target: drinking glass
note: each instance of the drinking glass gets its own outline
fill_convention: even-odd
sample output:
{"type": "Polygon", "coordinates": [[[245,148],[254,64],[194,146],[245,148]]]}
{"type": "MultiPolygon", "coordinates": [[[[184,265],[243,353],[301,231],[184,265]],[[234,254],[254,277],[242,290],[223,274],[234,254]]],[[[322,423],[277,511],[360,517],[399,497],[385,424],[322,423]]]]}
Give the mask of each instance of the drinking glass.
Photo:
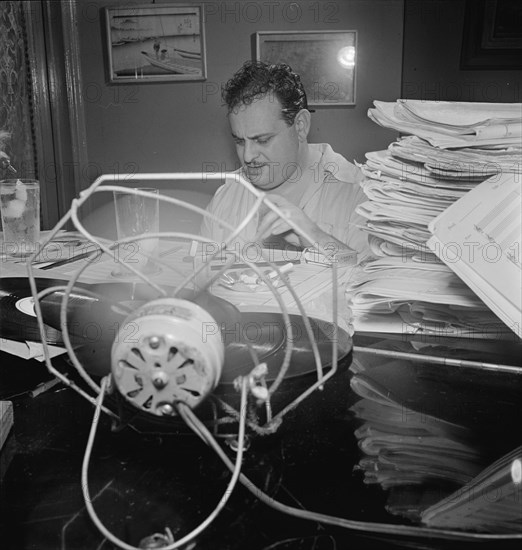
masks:
{"type": "MultiPolygon", "coordinates": [[[[159,189],[141,187],[136,190],[147,192],[156,196],[147,197],[136,195],[131,192],[118,191],[113,193],[115,208],[117,235],[118,241],[131,237],[141,237],[148,234],[159,233],[159,189]]],[[[158,255],[159,241],[158,237],[135,240],[120,244],[115,252],[118,256],[120,263],[111,275],[118,277],[131,277],[136,274],[125,268],[126,264],[145,274],[153,274],[160,271],[159,267],[150,256],[154,257],[158,255]]]]}
{"type": "Polygon", "coordinates": [[[32,179],[9,179],[0,181],[0,206],[3,234],[2,250],[5,254],[15,256],[27,256],[35,251],[39,242],[40,234],[40,190],[39,181],[32,179]]]}

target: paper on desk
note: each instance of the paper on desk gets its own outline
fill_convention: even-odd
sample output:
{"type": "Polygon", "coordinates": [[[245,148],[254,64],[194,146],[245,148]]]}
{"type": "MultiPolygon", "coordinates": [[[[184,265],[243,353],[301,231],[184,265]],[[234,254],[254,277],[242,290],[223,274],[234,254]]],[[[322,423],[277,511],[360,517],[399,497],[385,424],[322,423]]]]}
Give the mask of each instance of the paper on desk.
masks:
{"type": "MultiPolygon", "coordinates": [[[[43,274],[55,278],[70,279],[83,269],[77,281],[88,284],[105,283],[117,283],[140,282],[139,277],[133,274],[125,278],[114,273],[125,271],[122,264],[117,261],[117,251],[113,250],[110,254],[93,255],[87,258],[83,258],[73,262],[64,264],[54,268],[49,268],[44,271],[38,271],[38,278],[43,274]]],[[[160,244],[160,259],[168,264],[161,267],[160,271],[148,276],[151,281],[159,285],[174,286],[180,283],[188,272],[192,269],[191,264],[182,262],[187,252],[186,247],[181,247],[180,243],[174,244],[170,241],[162,240],[160,244]]]]}
{"type": "Polygon", "coordinates": [[[354,324],[356,331],[375,332],[414,333],[437,334],[449,336],[497,338],[509,338],[510,332],[501,321],[465,283],[458,278],[448,266],[437,261],[432,262],[420,261],[402,256],[381,258],[361,263],[356,269],[347,284],[348,306],[354,314],[354,324]]]}
{"type": "Polygon", "coordinates": [[[416,205],[410,207],[405,204],[395,206],[389,203],[385,204],[373,200],[359,204],[356,208],[356,212],[365,219],[381,221],[387,220],[392,221],[399,220],[403,223],[407,222],[424,226],[427,226],[432,219],[442,211],[442,209],[429,209],[424,206],[416,205]]]}
{"type": "Polygon", "coordinates": [[[398,99],[395,111],[400,117],[421,124],[435,125],[439,127],[448,129],[452,132],[462,134],[471,134],[476,133],[477,129],[503,124],[518,123],[521,127],[522,103],[493,103],[446,101],[431,101],[408,99],[398,99]]]}
{"type": "Polygon", "coordinates": [[[379,256],[395,256],[403,258],[412,254],[417,253],[422,254],[423,258],[426,254],[432,255],[431,251],[426,247],[426,242],[429,237],[428,232],[420,227],[415,228],[410,225],[386,221],[368,221],[364,230],[369,234],[369,245],[374,255],[379,256]]]}
{"type": "Polygon", "coordinates": [[[487,148],[473,147],[463,147],[455,150],[451,149],[441,149],[430,145],[427,141],[416,136],[404,136],[389,145],[388,150],[394,158],[410,163],[409,171],[414,171],[418,162],[430,172],[436,167],[452,172],[455,177],[474,177],[479,176],[483,178],[501,172],[516,172],[519,166],[520,152],[514,147],[491,147],[487,148]]]}
{"type": "MultiPolygon", "coordinates": [[[[33,359],[42,362],[45,360],[42,343],[30,341],[21,342],[2,338],[0,339],[0,351],[2,351],[28,360],[33,359]]],[[[61,355],[66,353],[66,349],[58,346],[48,345],[49,354],[51,358],[61,355]]]]}
{"type": "MultiPolygon", "coordinates": [[[[398,207],[412,207],[418,209],[431,209],[435,210],[439,213],[449,206],[455,199],[445,193],[438,195],[430,193],[419,193],[417,190],[411,191],[404,186],[397,187],[369,178],[362,182],[361,185],[366,196],[371,200],[377,202],[381,202],[398,207]]],[[[463,195],[460,194],[458,198],[463,195]]]]}
{"type": "Polygon", "coordinates": [[[374,101],[374,108],[369,109],[367,116],[379,125],[423,138],[435,147],[448,148],[475,146],[508,145],[519,147],[522,132],[521,111],[521,104],[487,104],[460,102],[436,102],[408,100],[399,100],[395,102],[374,101]]]}
{"type": "MultiPolygon", "coordinates": [[[[287,275],[291,285],[308,315],[331,323],[333,318],[332,268],[309,264],[297,264],[291,272],[287,275]]],[[[274,295],[270,292],[251,293],[243,292],[235,292],[216,284],[212,289],[212,293],[232,303],[242,311],[262,311],[281,312],[281,307],[274,295]]],[[[346,267],[338,270],[337,298],[338,302],[338,325],[352,335],[354,330],[351,325],[352,317],[345,298],[344,289],[351,275],[353,267],[346,267]]],[[[298,307],[288,287],[282,286],[278,288],[279,294],[289,313],[300,314],[298,307]]]]}
{"type": "Polygon", "coordinates": [[[479,310],[484,307],[479,298],[461,281],[451,273],[433,272],[427,271],[420,276],[417,271],[406,269],[384,269],[376,273],[366,273],[350,282],[347,290],[350,295],[350,306],[355,311],[362,311],[374,313],[385,313],[396,310],[399,305],[419,301],[426,301],[432,303],[460,306],[479,310]]]}
{"type": "MultiPolygon", "coordinates": [[[[41,267],[54,262],[67,259],[93,249],[93,245],[89,243],[82,237],[75,233],[59,231],[53,241],[47,243],[43,247],[43,242],[47,239],[51,231],[42,231],[37,246],[38,255],[35,260],[35,264],[37,264],[41,267]]],[[[3,233],[0,233],[0,261],[4,263],[25,264],[29,256],[21,257],[13,256],[7,253],[10,247],[4,246],[3,233]]]]}
{"type": "Polygon", "coordinates": [[[522,265],[521,261],[522,209],[522,200],[519,175],[509,173],[490,178],[451,206],[428,225],[432,235],[427,245],[459,276],[510,329],[522,339],[522,265]]]}
{"type": "Polygon", "coordinates": [[[407,174],[398,175],[381,168],[372,168],[366,164],[360,166],[361,170],[366,178],[374,180],[391,189],[395,189],[400,192],[406,191],[421,195],[446,198],[444,197],[450,197],[459,198],[465,194],[469,187],[460,185],[456,185],[444,178],[438,179],[432,178],[432,181],[421,178],[417,179],[407,174]]]}
{"type": "Polygon", "coordinates": [[[393,156],[389,149],[387,150],[371,152],[366,153],[366,167],[371,170],[384,173],[401,181],[412,181],[426,188],[426,192],[432,187],[438,188],[441,187],[453,189],[469,189],[474,187],[477,182],[484,180],[484,175],[480,173],[463,177],[462,175],[456,174],[442,181],[437,174],[433,174],[431,169],[426,168],[417,161],[416,165],[393,156]]]}

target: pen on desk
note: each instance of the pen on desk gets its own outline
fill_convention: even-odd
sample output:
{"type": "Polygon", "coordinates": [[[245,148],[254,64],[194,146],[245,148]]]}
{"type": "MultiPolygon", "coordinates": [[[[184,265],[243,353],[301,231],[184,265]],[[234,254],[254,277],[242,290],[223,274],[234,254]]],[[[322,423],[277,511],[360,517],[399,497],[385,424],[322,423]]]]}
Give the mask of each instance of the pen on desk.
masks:
{"type": "MultiPolygon", "coordinates": [[[[251,262],[258,267],[271,267],[271,265],[277,265],[275,266],[290,264],[294,265],[300,263],[299,261],[291,262],[287,260],[279,260],[271,262],[251,262]]],[[[229,266],[228,265],[228,269],[247,268],[251,267],[251,265],[244,263],[236,263],[229,266]]],[[[224,264],[218,265],[213,265],[209,268],[212,270],[219,270],[223,268],[224,264]]]]}
{"type": "MultiPolygon", "coordinates": [[[[102,249],[91,249],[91,250],[66,259],[55,261],[40,267],[40,269],[45,270],[51,269],[57,267],[69,264],[88,257],[95,253],[100,253],[102,249]]],[[[178,245],[160,253],[160,258],[176,252],[180,250],[183,246],[178,245]]]]}
{"type": "Polygon", "coordinates": [[[47,382],[41,383],[33,390],[29,392],[29,395],[34,398],[35,397],[53,388],[53,387],[61,382],[58,378],[53,379],[47,382]]]}
{"type": "Polygon", "coordinates": [[[86,258],[90,256],[96,252],[101,251],[101,249],[94,249],[96,250],[91,250],[66,259],[56,261],[41,267],[38,269],[46,270],[65,265],[86,258]]]}
{"type": "Polygon", "coordinates": [[[177,252],[183,248],[183,246],[181,245],[177,245],[164,251],[160,252],[159,256],[162,257],[164,257],[174,253],[177,252]]]}

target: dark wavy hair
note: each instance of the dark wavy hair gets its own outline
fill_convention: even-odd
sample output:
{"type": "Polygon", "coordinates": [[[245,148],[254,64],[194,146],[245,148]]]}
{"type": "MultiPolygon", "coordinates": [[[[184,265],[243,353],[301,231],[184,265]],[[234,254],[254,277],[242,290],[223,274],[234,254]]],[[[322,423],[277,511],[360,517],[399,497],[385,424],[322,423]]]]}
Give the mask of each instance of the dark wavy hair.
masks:
{"type": "Polygon", "coordinates": [[[306,94],[299,75],[293,71],[288,64],[270,64],[259,61],[247,61],[242,66],[225,85],[222,91],[222,98],[228,108],[229,113],[237,106],[243,104],[249,105],[257,98],[270,94],[275,94],[282,106],[282,117],[288,125],[292,125],[299,110],[308,108],[306,94]]]}

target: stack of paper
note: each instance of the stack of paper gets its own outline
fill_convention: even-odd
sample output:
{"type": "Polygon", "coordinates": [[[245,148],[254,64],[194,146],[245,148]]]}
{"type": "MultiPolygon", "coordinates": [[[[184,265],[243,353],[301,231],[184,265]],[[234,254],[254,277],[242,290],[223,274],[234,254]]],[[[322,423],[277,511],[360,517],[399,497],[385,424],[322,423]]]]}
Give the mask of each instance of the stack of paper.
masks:
{"type": "MultiPolygon", "coordinates": [[[[468,239],[439,242],[438,248],[428,243],[433,233],[433,221],[487,180],[496,181],[509,177],[520,184],[522,148],[522,104],[492,104],[425,102],[399,100],[395,103],[375,102],[375,108],[369,110],[369,116],[381,125],[411,134],[392,143],[386,151],[369,152],[361,168],[365,176],[362,186],[368,199],[356,209],[365,219],[372,257],[359,266],[347,287],[349,302],[354,314],[354,330],[366,330],[376,316],[382,317],[379,330],[383,330],[382,316],[388,316],[389,331],[442,333],[446,336],[471,336],[510,339],[515,321],[499,314],[498,308],[491,312],[490,303],[484,303],[484,295],[454,272],[455,251],[461,255],[479,252],[468,239]]],[[[520,261],[520,235],[515,235],[516,219],[508,221],[510,231],[504,235],[503,247],[520,261]]],[[[517,218],[520,230],[520,193],[513,200],[511,217],[517,218]]]]}
{"type": "Polygon", "coordinates": [[[374,101],[375,108],[369,110],[369,117],[382,126],[395,129],[403,133],[419,136],[435,146],[445,148],[487,146],[496,145],[520,147],[520,141],[522,134],[522,106],[517,103],[480,103],[409,100],[400,99],[395,102],[374,101]]]}

